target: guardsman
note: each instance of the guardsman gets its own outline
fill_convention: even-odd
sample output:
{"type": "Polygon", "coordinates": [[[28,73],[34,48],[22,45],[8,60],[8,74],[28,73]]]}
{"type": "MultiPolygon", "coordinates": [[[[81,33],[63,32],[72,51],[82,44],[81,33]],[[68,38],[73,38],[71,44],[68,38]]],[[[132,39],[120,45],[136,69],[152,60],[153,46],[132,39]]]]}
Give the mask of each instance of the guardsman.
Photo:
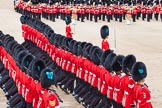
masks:
{"type": "Polygon", "coordinates": [[[71,17],[70,16],[66,16],[65,18],[66,28],[65,32],[67,37],[72,38],[72,33],[70,23],[71,25],[71,17]]]}
{"type": "Polygon", "coordinates": [[[149,1],[148,4],[146,5],[148,5],[146,10],[147,16],[147,20],[149,23],[151,18],[152,20],[151,16],[152,18],[152,12],[151,3],[149,1]]]}
{"type": "Polygon", "coordinates": [[[55,22],[56,12],[57,11],[55,7],[53,5],[52,12],[52,21],[55,22]]]}
{"type": "Polygon", "coordinates": [[[113,92],[113,103],[112,103],[114,108],[123,108],[122,103],[121,97],[122,99],[122,97],[120,93],[121,92],[120,89],[121,91],[120,86],[121,80],[125,75],[126,74],[122,73],[122,64],[124,57],[123,55],[119,55],[115,57],[112,62],[112,70],[116,73],[112,80],[111,84],[114,91],[113,92]]]}
{"type": "Polygon", "coordinates": [[[142,17],[143,22],[144,21],[146,17],[146,5],[145,7],[146,3],[143,3],[143,5],[141,9],[142,17]]]}
{"type": "Polygon", "coordinates": [[[105,21],[106,12],[106,8],[103,6],[102,5],[101,11],[102,21],[105,21]]]}
{"type": "Polygon", "coordinates": [[[99,15],[98,16],[100,21],[101,19],[101,9],[102,9],[100,5],[98,6],[97,7],[99,11],[99,15]]]}
{"type": "Polygon", "coordinates": [[[95,22],[98,22],[99,11],[100,10],[96,7],[94,11],[94,18],[95,22]]]}
{"type": "Polygon", "coordinates": [[[122,7],[122,3],[120,3],[119,10],[119,22],[122,22],[122,20],[124,12],[122,7]]]}
{"type": "MultiPolygon", "coordinates": [[[[74,89],[74,79],[76,78],[75,74],[69,73],[67,73],[68,77],[67,75],[68,78],[69,76],[68,81],[65,82],[64,86],[63,90],[64,88],[64,91],[67,91],[66,93],[70,93],[69,92],[72,93],[74,89]],[[68,92],[67,89],[68,90],[70,91],[68,92]]],[[[63,65],[66,65],[65,63],[66,61],[66,57],[68,54],[68,52],[64,52],[67,53],[66,55],[64,55],[65,58],[63,62],[64,62],[63,65]]],[[[76,56],[75,61],[77,58],[76,56]]],[[[78,47],[77,44],[76,47],[78,47]]],[[[63,54],[64,54],[64,53],[63,52],[63,54]]],[[[66,66],[64,66],[64,67],[65,67],[66,66]]]]}
{"type": "Polygon", "coordinates": [[[85,9],[85,15],[87,19],[88,20],[89,20],[90,12],[90,6],[87,6],[85,9]]]}
{"type": "Polygon", "coordinates": [[[103,66],[105,62],[106,62],[106,64],[110,62],[108,61],[105,61],[105,60],[108,55],[112,53],[112,50],[107,50],[103,52],[101,56],[101,62],[102,66],[98,66],[96,67],[96,71],[97,71],[101,70],[100,71],[99,75],[100,74],[98,78],[98,89],[101,93],[101,100],[96,107],[96,108],[100,108],[104,106],[107,108],[110,108],[111,106],[110,99],[107,98],[107,93],[108,85],[111,79],[111,74],[109,70],[105,67],[105,69],[103,66]]]}
{"type": "Polygon", "coordinates": [[[39,4],[38,9],[39,7],[38,12],[38,19],[41,20],[42,8],[39,4]]]}
{"type": "Polygon", "coordinates": [[[47,6],[44,10],[44,18],[47,19],[48,19],[49,15],[48,17],[48,12],[50,12],[48,4],[47,6]]]}
{"type": "Polygon", "coordinates": [[[137,3],[136,7],[137,13],[137,19],[138,21],[139,17],[141,17],[141,0],[138,0],[137,3]]]}
{"type": "Polygon", "coordinates": [[[154,16],[157,22],[158,20],[160,9],[159,1],[158,0],[154,2],[157,4],[153,7],[154,12],[154,16]]]}
{"type": "MultiPolygon", "coordinates": [[[[90,93],[91,91],[91,87],[92,88],[88,82],[91,80],[89,80],[90,78],[89,79],[90,74],[91,70],[90,70],[92,66],[93,63],[90,61],[90,58],[89,53],[92,46],[92,44],[88,43],[84,46],[84,47],[83,51],[84,49],[83,55],[86,59],[84,61],[84,70],[83,68],[84,72],[84,80],[85,82],[83,86],[85,88],[82,88],[81,93],[83,93],[79,95],[79,93],[78,96],[80,96],[82,98],[81,101],[84,102],[84,100],[87,100],[88,102],[87,98],[92,94],[90,93]],[[88,93],[89,90],[90,92],[88,93]]],[[[82,104],[86,105],[85,104],[85,103],[82,104]]]]}
{"type": "Polygon", "coordinates": [[[134,55],[127,55],[124,59],[122,65],[122,70],[124,74],[125,72],[125,76],[121,78],[120,88],[120,92],[121,98],[120,98],[122,102],[123,107],[126,108],[130,108],[134,106],[134,99],[132,93],[133,95],[133,90],[135,83],[135,82],[132,78],[131,74],[131,70],[133,65],[136,61],[136,59],[134,55]]]}
{"type": "Polygon", "coordinates": [[[47,9],[48,18],[46,18],[52,21],[53,17],[53,13],[52,10],[53,10],[51,6],[50,5],[47,9]]]}
{"type": "Polygon", "coordinates": [[[132,16],[133,22],[136,22],[136,19],[137,11],[134,5],[132,12],[132,16]]]}
{"type": "Polygon", "coordinates": [[[40,78],[40,74],[42,70],[46,67],[45,63],[40,59],[33,59],[29,65],[29,67],[27,71],[28,76],[26,80],[24,80],[24,81],[26,85],[27,90],[26,88],[26,90],[25,99],[29,101],[29,102],[33,101],[33,107],[35,108],[39,106],[43,106],[41,108],[44,106],[42,102],[41,103],[39,102],[42,98],[40,96],[38,91],[37,90],[39,87],[36,86],[41,84],[39,84],[40,78]],[[35,90],[35,92],[32,91],[35,90]]]}
{"type": "Polygon", "coordinates": [[[28,74],[27,73],[27,69],[28,69],[30,64],[35,57],[33,55],[29,54],[25,56],[24,56],[22,60],[21,67],[22,72],[26,72],[24,73],[22,73],[22,81],[23,85],[26,85],[24,86],[23,87],[23,88],[25,92],[24,91],[25,97],[24,95],[25,100],[27,103],[27,108],[29,108],[33,106],[32,103],[34,97],[34,93],[31,93],[31,91],[32,91],[30,86],[32,83],[30,82],[34,82],[33,81],[32,77],[28,74]],[[29,91],[30,89],[30,93],[29,91]]]}
{"type": "Polygon", "coordinates": [[[76,64],[78,68],[76,74],[76,76],[79,78],[75,81],[77,81],[76,85],[77,84],[76,88],[77,87],[81,85],[82,85],[84,78],[84,72],[85,74],[84,67],[84,61],[85,59],[83,57],[83,48],[86,43],[87,42],[78,42],[78,44],[76,43],[77,44],[73,44],[75,45],[75,49],[73,50],[77,50],[77,56],[78,56],[75,61],[76,61],[76,64]]]}
{"type": "Polygon", "coordinates": [[[86,48],[89,44],[86,43],[83,48],[84,52],[83,53],[84,60],[85,59],[83,64],[84,66],[83,70],[85,74],[86,72],[86,75],[84,75],[84,81],[85,83],[81,84],[78,86],[76,86],[74,91],[73,95],[77,94],[77,96],[75,96],[75,97],[79,96],[77,97],[83,97],[83,95],[87,92],[88,88],[88,84],[85,82],[89,82],[88,81],[87,79],[89,78],[85,78],[88,76],[88,65],[89,67],[91,62],[87,59],[84,57],[86,57],[85,50],[86,48]],[[84,87],[84,88],[83,89],[83,87],[84,87]],[[80,91],[80,92],[79,93],[79,91],[80,91]]]}
{"type": "Polygon", "coordinates": [[[56,18],[58,19],[60,14],[59,9],[60,11],[60,7],[57,3],[55,7],[56,11],[56,18]]]}
{"type": "Polygon", "coordinates": [[[118,19],[118,14],[119,16],[118,12],[119,12],[118,6],[114,6],[114,13],[115,21],[119,20],[118,19]]]}
{"type": "Polygon", "coordinates": [[[81,22],[84,22],[85,15],[85,11],[84,7],[81,7],[80,10],[81,22]]]}
{"type": "Polygon", "coordinates": [[[65,15],[67,16],[71,16],[71,11],[69,7],[67,5],[65,8],[65,15]]]}
{"type": "Polygon", "coordinates": [[[132,76],[134,80],[136,83],[134,87],[134,93],[133,91],[135,106],[137,108],[153,108],[152,104],[151,103],[151,95],[147,85],[145,83],[145,79],[147,76],[147,70],[145,64],[142,62],[136,62],[133,66],[131,72],[132,72],[132,76]]]}
{"type": "MultiPolygon", "coordinates": [[[[46,14],[45,12],[47,7],[47,6],[42,4],[41,6],[42,10],[42,17],[45,18],[46,14]]],[[[30,10],[31,10],[31,9],[30,8],[30,10]]]]}
{"type": "Polygon", "coordinates": [[[116,54],[114,53],[110,53],[106,58],[104,65],[104,66],[110,73],[110,75],[106,74],[105,79],[107,86],[108,84],[107,91],[107,98],[108,98],[110,102],[110,103],[108,104],[112,106],[113,100],[114,87],[113,89],[114,85],[113,84],[116,73],[114,72],[113,72],[112,68],[112,64],[113,60],[116,56],[116,54]],[[108,78],[110,79],[107,79],[108,78]]]}
{"type": "Polygon", "coordinates": [[[65,13],[66,15],[65,10],[65,6],[63,6],[62,11],[62,19],[65,20],[65,13]]]}
{"type": "MultiPolygon", "coordinates": [[[[92,51],[91,55],[93,56],[91,57],[94,64],[93,64],[91,68],[91,72],[90,74],[92,73],[91,77],[88,78],[91,78],[90,83],[93,88],[93,91],[92,92],[94,96],[91,101],[89,105],[90,107],[94,107],[99,103],[101,96],[101,95],[97,88],[98,86],[98,78],[100,78],[100,71],[98,71],[102,68],[100,66],[101,62],[100,59],[103,52],[103,50],[98,47],[95,47],[92,51]]],[[[106,90],[105,89],[104,94],[106,94],[106,90]]],[[[102,92],[103,94],[103,89],[102,92]]],[[[103,79],[102,80],[103,82],[103,79]]]]}
{"type": "Polygon", "coordinates": [[[111,8],[108,8],[107,12],[106,10],[107,18],[107,22],[111,22],[110,21],[112,18],[112,12],[111,8]]]}
{"type": "Polygon", "coordinates": [[[102,50],[105,50],[103,51],[110,49],[109,42],[107,40],[109,36],[109,27],[106,25],[105,25],[101,27],[100,32],[102,40],[102,47],[101,45],[102,50]]]}

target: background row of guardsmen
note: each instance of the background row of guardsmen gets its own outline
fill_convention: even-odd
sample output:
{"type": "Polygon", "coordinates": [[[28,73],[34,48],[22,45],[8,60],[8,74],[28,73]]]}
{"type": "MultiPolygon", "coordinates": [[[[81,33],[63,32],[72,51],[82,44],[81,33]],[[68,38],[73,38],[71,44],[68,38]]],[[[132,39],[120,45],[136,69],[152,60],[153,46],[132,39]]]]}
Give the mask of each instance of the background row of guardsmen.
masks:
{"type": "Polygon", "coordinates": [[[153,13],[154,15],[155,20],[158,20],[160,13],[160,18],[162,22],[162,1],[158,2],[160,1],[156,0],[153,5],[153,1],[138,1],[135,3],[129,2],[124,4],[123,2],[111,3],[107,6],[103,5],[99,6],[87,5],[75,5],[77,6],[71,5],[60,5],[56,4],[52,5],[46,5],[42,4],[34,5],[30,5],[25,2],[20,1],[15,4],[15,9],[16,11],[25,15],[29,15],[35,18],[41,19],[41,13],[43,17],[52,21],[55,21],[55,18],[59,18],[64,20],[66,15],[68,15],[72,16],[73,19],[80,20],[81,20],[83,23],[85,19],[92,21],[94,19],[95,22],[98,22],[98,20],[102,20],[105,21],[105,19],[109,22],[115,18],[115,21],[119,20],[119,22],[122,22],[122,20],[129,19],[131,15],[133,22],[134,22],[140,18],[141,16],[144,21],[146,17],[148,22],[149,21],[152,19],[153,19],[153,13]]]}

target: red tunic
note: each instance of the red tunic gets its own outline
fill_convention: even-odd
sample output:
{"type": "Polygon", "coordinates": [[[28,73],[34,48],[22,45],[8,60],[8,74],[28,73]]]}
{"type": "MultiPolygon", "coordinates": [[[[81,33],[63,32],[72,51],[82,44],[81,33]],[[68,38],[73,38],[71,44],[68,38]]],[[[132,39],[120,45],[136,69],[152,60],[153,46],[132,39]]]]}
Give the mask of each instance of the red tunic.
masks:
{"type": "Polygon", "coordinates": [[[121,8],[119,11],[119,14],[123,14],[124,12],[123,8],[122,10],[121,8]]]}
{"type": "Polygon", "coordinates": [[[65,12],[66,14],[70,14],[70,10],[67,8],[66,7],[65,12]]]}
{"type": "Polygon", "coordinates": [[[108,85],[107,96],[109,99],[113,99],[113,98],[114,85],[113,84],[115,80],[115,74],[113,74],[111,78],[111,80],[108,85]]]}
{"type": "Polygon", "coordinates": [[[136,14],[135,15],[137,14],[137,10],[135,9],[133,9],[132,14],[136,14]]]}
{"type": "Polygon", "coordinates": [[[71,72],[74,74],[76,74],[78,68],[77,65],[77,56],[73,55],[72,54],[71,60],[70,60],[72,64],[71,72]]]}
{"type": "Polygon", "coordinates": [[[160,9],[160,6],[159,5],[155,5],[153,9],[153,10],[155,13],[159,13],[160,9]]]}
{"type": "Polygon", "coordinates": [[[56,53],[57,47],[55,47],[52,45],[51,44],[50,55],[50,56],[55,63],[56,60],[56,53]]]}
{"type": "Polygon", "coordinates": [[[134,101],[133,97],[132,93],[133,95],[133,91],[135,83],[135,81],[130,77],[132,76],[124,75],[126,76],[122,77],[120,85],[121,91],[121,92],[125,93],[123,95],[122,104],[124,107],[125,108],[131,108],[131,106],[129,105],[133,104],[134,101]]]}
{"type": "Polygon", "coordinates": [[[62,66],[63,60],[63,56],[61,56],[65,54],[65,51],[62,49],[60,49],[59,54],[60,59],[59,64],[60,68],[62,66]]]}
{"type": "Polygon", "coordinates": [[[36,88],[35,89],[36,95],[34,97],[33,104],[33,108],[45,108],[44,102],[42,97],[43,91],[42,93],[43,89],[44,88],[42,88],[40,83],[35,81],[34,80],[35,84],[35,85],[32,86],[36,88]]]}
{"type": "Polygon", "coordinates": [[[146,13],[146,8],[144,6],[141,10],[141,11],[143,14],[146,13]]]}
{"type": "Polygon", "coordinates": [[[106,9],[104,8],[102,8],[101,13],[104,13],[102,14],[106,13],[106,9]]]}
{"type": "Polygon", "coordinates": [[[72,57],[72,53],[68,52],[67,51],[67,56],[66,61],[67,59],[66,71],[69,71],[70,72],[72,68],[72,62],[70,61],[73,56],[72,57]]]}
{"type": "Polygon", "coordinates": [[[85,11],[86,13],[90,13],[90,9],[88,7],[85,11]]]}
{"type": "Polygon", "coordinates": [[[92,62],[90,62],[91,67],[90,65],[88,68],[89,72],[88,77],[88,83],[91,84],[92,82],[93,75],[95,75],[95,73],[96,73],[94,69],[95,69],[95,64],[92,62]]]}
{"type": "Polygon", "coordinates": [[[59,67],[60,65],[60,58],[61,60],[60,53],[60,49],[58,48],[55,49],[55,55],[56,53],[55,57],[56,59],[55,61],[59,67]]]}
{"type": "Polygon", "coordinates": [[[102,94],[106,95],[107,93],[108,84],[108,80],[112,79],[111,78],[111,75],[103,66],[100,71],[100,78],[99,76],[100,79],[98,83],[98,88],[102,94]]]}
{"type": "Polygon", "coordinates": [[[134,89],[134,97],[136,105],[136,108],[153,108],[152,104],[151,103],[151,98],[150,91],[149,91],[147,86],[145,85],[147,84],[141,84],[143,85],[139,84],[135,84],[134,89]]]}
{"type": "Polygon", "coordinates": [[[102,40],[102,50],[106,50],[110,49],[109,44],[107,40],[102,40]]]}
{"type": "Polygon", "coordinates": [[[95,15],[99,14],[99,10],[97,9],[95,9],[94,12],[94,14],[97,14],[95,15]]]}
{"type": "Polygon", "coordinates": [[[26,32],[27,26],[28,25],[22,24],[22,36],[26,39],[28,37],[28,33],[26,32]]]}
{"type": "Polygon", "coordinates": [[[90,10],[91,15],[92,14],[94,14],[94,9],[92,7],[90,10]]]}
{"type": "Polygon", "coordinates": [[[28,103],[33,102],[33,100],[36,94],[35,89],[35,83],[36,85],[35,81],[31,78],[32,77],[26,76],[25,84],[26,88],[25,97],[26,102],[30,102],[28,103]]]}
{"type": "MultiPolygon", "coordinates": [[[[55,47],[52,46],[52,44],[48,43],[47,50],[47,52],[51,58],[52,58],[52,54],[55,50],[55,47]]],[[[53,60],[54,59],[52,59],[52,60],[53,60]]]]}
{"type": "Polygon", "coordinates": [[[84,81],[87,82],[88,82],[88,78],[90,70],[89,71],[89,67],[91,67],[91,62],[87,59],[85,59],[84,64],[84,72],[85,70],[84,81]]]}
{"type": "Polygon", "coordinates": [[[119,9],[117,8],[115,8],[114,11],[115,14],[118,14],[119,13],[119,9]]]}
{"type": "Polygon", "coordinates": [[[95,65],[92,67],[93,71],[92,69],[93,77],[92,75],[91,85],[94,87],[98,87],[98,79],[100,75],[100,70],[101,70],[100,66],[95,65]]]}
{"type": "Polygon", "coordinates": [[[80,14],[85,14],[85,9],[81,8],[83,9],[80,9],[80,14]]]}
{"type": "Polygon", "coordinates": [[[85,59],[84,58],[80,56],[78,59],[78,62],[77,66],[79,67],[78,70],[78,76],[80,79],[84,79],[85,72],[84,69],[84,61],[85,59]]]}
{"type": "Polygon", "coordinates": [[[67,56],[67,51],[63,50],[62,55],[59,55],[62,57],[62,61],[61,66],[63,70],[66,70],[67,62],[67,58],[66,60],[67,56]]]}
{"type": "Polygon", "coordinates": [[[124,73],[121,73],[121,75],[116,75],[115,78],[116,76],[114,83],[113,82],[114,88],[113,99],[118,103],[122,103],[123,93],[124,95],[124,89],[121,89],[124,87],[120,85],[121,83],[121,79],[122,81],[125,75],[124,73]]]}
{"type": "Polygon", "coordinates": [[[70,38],[72,38],[71,27],[68,25],[66,25],[66,36],[70,38]]]}
{"type": "Polygon", "coordinates": [[[148,7],[146,11],[147,14],[151,14],[152,12],[151,8],[148,7]]]}

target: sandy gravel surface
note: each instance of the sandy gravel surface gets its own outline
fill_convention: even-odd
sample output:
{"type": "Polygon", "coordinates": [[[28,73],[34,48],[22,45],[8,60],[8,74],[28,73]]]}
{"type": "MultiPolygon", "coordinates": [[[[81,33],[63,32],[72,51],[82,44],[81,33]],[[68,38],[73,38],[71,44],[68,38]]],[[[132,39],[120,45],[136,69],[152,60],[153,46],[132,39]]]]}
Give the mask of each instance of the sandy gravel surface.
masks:
{"type": "MultiPolygon", "coordinates": [[[[142,61],[146,64],[147,68],[148,74],[146,81],[146,82],[149,86],[149,88],[151,91],[152,97],[152,101],[154,108],[162,108],[162,65],[161,67],[162,61],[162,22],[160,21],[156,21],[152,20],[151,22],[142,21],[140,20],[130,25],[126,25],[125,21],[121,23],[113,21],[110,23],[99,21],[99,23],[89,22],[91,21],[85,21],[85,23],[83,23],[77,22],[77,26],[76,24],[75,29],[74,39],[82,41],[86,41],[85,40],[94,44],[100,46],[101,42],[99,31],[100,27],[105,24],[109,26],[110,28],[110,36],[109,40],[111,49],[114,49],[114,36],[116,36],[117,49],[116,50],[117,54],[121,54],[125,55],[130,54],[134,54],[137,58],[138,61],[142,61]]],[[[13,5],[11,0],[1,0],[0,3],[0,30],[1,30],[6,34],[10,34],[15,37],[15,38],[19,43],[23,42],[23,39],[21,35],[21,25],[19,20],[21,15],[17,13],[15,13],[13,9],[13,5]]],[[[82,108],[82,106],[78,104],[72,96],[64,94],[61,90],[57,90],[61,97],[64,101],[61,108],[82,108]]],[[[48,24],[54,29],[56,33],[65,34],[65,22],[64,22],[60,20],[56,20],[56,22],[53,22],[43,19],[43,23],[44,22],[48,24]]],[[[4,95],[0,90],[0,108],[5,108],[5,100],[4,95]]],[[[74,29],[74,27],[72,24],[72,28],[74,29]]]]}

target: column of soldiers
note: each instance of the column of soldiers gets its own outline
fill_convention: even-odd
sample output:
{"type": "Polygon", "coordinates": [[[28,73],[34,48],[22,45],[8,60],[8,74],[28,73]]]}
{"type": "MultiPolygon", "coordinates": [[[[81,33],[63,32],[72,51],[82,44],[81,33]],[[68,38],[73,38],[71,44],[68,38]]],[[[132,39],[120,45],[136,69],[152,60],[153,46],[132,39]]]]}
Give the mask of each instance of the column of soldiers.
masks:
{"type": "MultiPolygon", "coordinates": [[[[76,100],[84,106],[90,108],[111,108],[112,105],[115,108],[131,108],[135,107],[142,108],[152,108],[150,92],[144,82],[147,75],[147,70],[145,64],[141,62],[136,61],[136,57],[133,55],[129,55],[125,56],[121,55],[116,55],[112,50],[108,49],[110,47],[103,47],[103,50],[98,47],[99,46],[94,46],[90,43],[77,41],[71,38],[66,37],[62,35],[54,33],[54,31],[51,31],[47,26],[45,27],[43,22],[37,21],[40,23],[29,23],[28,21],[23,25],[27,27],[23,30],[24,34],[23,35],[28,45],[23,46],[27,48],[30,42],[34,43],[40,50],[46,51],[46,55],[47,53],[57,65],[57,67],[62,68],[57,73],[58,76],[57,83],[60,88],[67,93],[72,93],[76,100]]],[[[101,36],[105,41],[109,33],[109,29],[107,26],[103,26],[100,31],[101,31],[101,36]]],[[[33,51],[34,52],[37,56],[37,51],[33,51]]]]}
{"type": "Polygon", "coordinates": [[[49,67],[47,67],[45,63],[46,62],[41,59],[42,57],[38,58],[32,54],[21,45],[17,43],[17,42],[12,36],[8,35],[4,35],[0,33],[0,59],[2,62],[0,62],[1,63],[0,77],[0,87],[6,92],[6,96],[8,100],[8,107],[6,108],[52,108],[59,107],[59,102],[56,94],[55,93],[54,87],[55,81],[55,73],[53,69],[49,67]],[[3,66],[2,63],[4,64],[3,66]]]}
{"type": "Polygon", "coordinates": [[[72,17],[72,11],[75,10],[76,10],[77,18],[77,20],[83,22],[86,20],[95,21],[93,22],[98,22],[98,20],[106,21],[109,22],[114,19],[116,21],[122,22],[124,20],[130,17],[134,23],[135,22],[141,18],[142,20],[146,20],[145,19],[149,22],[152,18],[153,20],[153,14],[156,21],[157,20],[159,19],[159,15],[160,13],[160,18],[162,22],[162,0],[159,3],[159,0],[152,1],[154,0],[143,1],[139,0],[135,1],[128,1],[124,0],[126,1],[113,1],[93,2],[78,2],[74,3],[73,1],[69,2],[68,4],[63,2],[53,2],[48,4],[46,3],[40,3],[36,5],[32,5],[29,3],[27,4],[22,2],[18,2],[15,7],[16,11],[23,14],[32,16],[35,18],[41,19],[41,14],[42,12],[42,17],[48,19],[52,21],[55,21],[55,18],[59,18],[64,20],[64,19],[66,15],[71,15],[72,17]]]}

